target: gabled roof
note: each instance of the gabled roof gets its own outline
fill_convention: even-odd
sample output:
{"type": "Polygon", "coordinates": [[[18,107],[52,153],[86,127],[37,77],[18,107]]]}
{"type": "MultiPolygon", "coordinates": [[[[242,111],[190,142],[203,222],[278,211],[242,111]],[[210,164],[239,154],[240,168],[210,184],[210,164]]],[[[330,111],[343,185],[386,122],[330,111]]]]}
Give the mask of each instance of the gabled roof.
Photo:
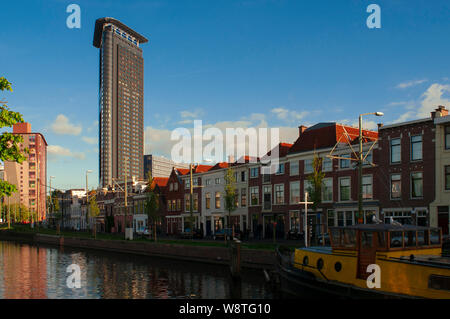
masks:
{"type": "MultiPolygon", "coordinates": [[[[279,158],[285,157],[289,152],[290,149],[292,148],[293,144],[285,143],[279,143],[278,148],[279,158]]],[[[272,152],[275,148],[273,148],[273,149],[263,156],[262,159],[266,159],[266,158],[271,156],[272,152]]]]}
{"type": "MultiPolygon", "coordinates": [[[[348,140],[346,136],[348,134],[351,144],[358,143],[359,129],[354,127],[332,122],[330,123],[319,123],[305,130],[299,137],[294,144],[289,150],[288,154],[292,154],[310,151],[317,149],[328,148],[334,147],[338,142],[343,143],[347,143],[348,140]]],[[[363,130],[364,142],[373,141],[378,138],[378,133],[373,131],[363,130]]]]}
{"type": "Polygon", "coordinates": [[[169,178],[165,177],[154,177],[153,180],[153,184],[155,184],[159,186],[159,187],[163,187],[167,186],[167,185],[169,178]]]}
{"type": "Polygon", "coordinates": [[[215,164],[210,170],[210,171],[226,168],[227,168],[231,165],[227,162],[222,162],[215,164]]]}

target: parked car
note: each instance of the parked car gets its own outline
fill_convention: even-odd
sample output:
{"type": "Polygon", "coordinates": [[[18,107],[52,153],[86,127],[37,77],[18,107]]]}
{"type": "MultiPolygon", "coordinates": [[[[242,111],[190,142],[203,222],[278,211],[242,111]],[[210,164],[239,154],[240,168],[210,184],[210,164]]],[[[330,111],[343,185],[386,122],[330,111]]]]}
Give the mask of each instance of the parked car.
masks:
{"type": "Polygon", "coordinates": [[[289,230],[289,232],[287,234],[287,239],[298,240],[302,240],[304,238],[303,233],[301,233],[297,230],[289,230]]]}
{"type": "Polygon", "coordinates": [[[194,229],[191,233],[191,229],[190,228],[186,228],[184,232],[180,233],[180,237],[184,239],[190,239],[192,238],[197,239],[201,239],[203,238],[203,234],[202,234],[201,230],[197,229],[194,229]]]}
{"type": "MultiPolygon", "coordinates": [[[[224,240],[224,237],[227,236],[227,239],[231,239],[232,235],[232,228],[226,228],[218,230],[217,230],[213,236],[213,239],[216,240],[216,239],[220,239],[224,240]]],[[[234,232],[235,238],[240,239],[241,235],[239,231],[236,231],[234,232]]]]}

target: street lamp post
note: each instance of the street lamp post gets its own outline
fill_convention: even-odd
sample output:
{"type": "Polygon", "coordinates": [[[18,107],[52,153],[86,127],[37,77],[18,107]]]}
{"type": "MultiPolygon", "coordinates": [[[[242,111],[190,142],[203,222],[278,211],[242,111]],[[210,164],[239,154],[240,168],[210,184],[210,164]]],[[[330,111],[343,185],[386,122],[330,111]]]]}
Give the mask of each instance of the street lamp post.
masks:
{"type": "Polygon", "coordinates": [[[362,117],[365,115],[369,115],[382,116],[385,114],[381,112],[373,112],[369,113],[359,114],[359,138],[358,171],[359,184],[358,203],[358,223],[362,223],[363,219],[363,200],[362,171],[363,163],[365,156],[364,158],[363,151],[363,144],[362,137],[363,139],[362,129],[362,117]]]}
{"type": "Polygon", "coordinates": [[[88,174],[94,172],[91,170],[87,170],[86,173],[86,222],[88,221],[89,217],[89,202],[88,185],[88,174]]]}
{"type": "MultiPolygon", "coordinates": [[[[48,207],[47,211],[49,212],[47,213],[50,217],[50,206],[51,208],[53,204],[52,197],[52,193],[51,180],[56,177],[52,176],[50,176],[49,179],[49,198],[50,198],[48,207]]],[[[47,226],[48,228],[48,223],[47,226]]],[[[53,214],[53,211],[52,212],[53,214]]]]}

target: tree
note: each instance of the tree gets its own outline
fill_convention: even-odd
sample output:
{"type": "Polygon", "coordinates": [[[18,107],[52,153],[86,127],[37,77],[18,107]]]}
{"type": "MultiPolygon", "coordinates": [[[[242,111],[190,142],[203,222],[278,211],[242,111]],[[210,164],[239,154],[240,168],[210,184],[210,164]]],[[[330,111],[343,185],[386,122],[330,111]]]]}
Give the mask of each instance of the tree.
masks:
{"type": "Polygon", "coordinates": [[[93,232],[94,238],[96,238],[96,234],[97,218],[100,214],[100,210],[97,203],[96,198],[96,194],[94,194],[89,200],[89,217],[94,219],[93,232]]]}
{"type": "Polygon", "coordinates": [[[158,218],[159,202],[159,195],[156,191],[156,184],[153,179],[150,170],[148,174],[147,186],[145,191],[147,196],[145,206],[145,211],[148,217],[147,224],[148,222],[148,229],[150,229],[151,221],[153,224],[153,229],[154,239],[156,242],[156,226],[158,218]]]}
{"type": "MultiPolygon", "coordinates": [[[[20,164],[27,158],[24,153],[28,153],[28,149],[25,149],[23,154],[20,149],[20,145],[23,141],[22,136],[13,134],[8,132],[3,132],[0,136],[0,160],[3,162],[7,161],[16,162],[20,164]]],[[[6,101],[0,101],[0,128],[7,127],[11,127],[15,124],[24,122],[23,118],[21,114],[10,110],[6,104],[6,101]]],[[[13,193],[17,191],[17,187],[3,180],[0,180],[0,199],[5,196],[10,197],[13,193]]],[[[5,77],[0,77],[0,91],[13,91],[11,83],[5,77]]]]}
{"type": "MultiPolygon", "coordinates": [[[[321,204],[322,200],[322,190],[323,180],[326,174],[322,172],[322,158],[318,157],[315,152],[313,162],[313,173],[306,178],[310,184],[307,190],[309,194],[308,199],[313,202],[312,207],[315,214],[317,214],[317,207],[321,204]]],[[[322,236],[324,236],[323,231],[322,232],[322,236]]],[[[307,217],[305,221],[307,223],[307,217]]]]}
{"type": "MultiPolygon", "coordinates": [[[[226,173],[224,178],[225,180],[225,192],[224,196],[225,202],[225,208],[228,212],[228,222],[231,223],[231,213],[237,208],[236,201],[237,194],[236,187],[236,179],[234,175],[234,170],[229,166],[226,173]]],[[[232,227],[232,235],[234,238],[234,224],[232,227]]],[[[227,237],[225,233],[225,238],[227,237]]]]}

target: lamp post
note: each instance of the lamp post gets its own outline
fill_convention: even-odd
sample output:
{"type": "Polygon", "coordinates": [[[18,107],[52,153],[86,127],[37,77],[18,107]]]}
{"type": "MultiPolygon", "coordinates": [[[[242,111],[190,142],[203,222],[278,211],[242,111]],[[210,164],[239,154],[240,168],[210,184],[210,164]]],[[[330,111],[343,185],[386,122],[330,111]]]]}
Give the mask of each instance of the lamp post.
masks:
{"type": "Polygon", "coordinates": [[[362,117],[365,115],[369,115],[382,116],[385,114],[381,112],[373,112],[369,113],[359,114],[359,143],[358,174],[359,182],[358,205],[358,223],[362,223],[363,219],[363,198],[362,175],[362,170],[364,158],[363,153],[363,144],[362,137],[363,139],[362,128],[362,117]]]}
{"type": "MultiPolygon", "coordinates": [[[[46,214],[50,215],[50,207],[54,206],[53,205],[52,197],[52,193],[51,180],[55,178],[55,176],[49,176],[49,196],[50,200],[49,201],[49,205],[47,211],[49,212],[46,214]]],[[[53,211],[52,212],[53,214],[53,211]]]]}
{"type": "Polygon", "coordinates": [[[88,221],[89,217],[89,203],[88,186],[88,174],[94,172],[91,170],[87,170],[86,173],[86,221],[88,221]]]}

